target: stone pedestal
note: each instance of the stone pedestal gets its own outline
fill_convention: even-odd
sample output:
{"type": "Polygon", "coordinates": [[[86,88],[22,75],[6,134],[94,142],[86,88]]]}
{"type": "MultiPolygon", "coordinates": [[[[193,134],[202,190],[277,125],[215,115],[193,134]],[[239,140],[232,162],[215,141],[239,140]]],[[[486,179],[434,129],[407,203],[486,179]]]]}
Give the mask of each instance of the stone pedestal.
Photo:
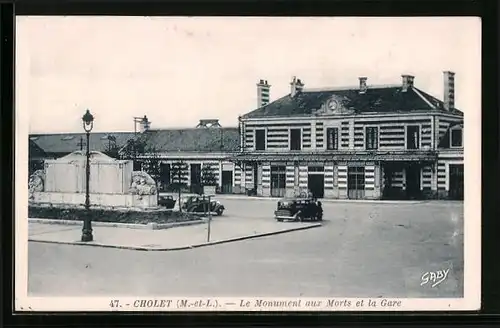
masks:
{"type": "MultiPolygon", "coordinates": [[[[91,152],[89,166],[90,170],[89,183],[90,206],[117,207],[129,207],[152,208],[157,207],[157,192],[154,181],[146,172],[138,171],[133,171],[133,161],[117,160],[99,152],[91,152]]],[[[86,190],[86,153],[82,151],[77,151],[58,159],[45,161],[44,170],[37,171],[30,177],[29,188],[30,201],[35,203],[51,204],[57,206],[72,205],[84,205],[86,190]]]]}

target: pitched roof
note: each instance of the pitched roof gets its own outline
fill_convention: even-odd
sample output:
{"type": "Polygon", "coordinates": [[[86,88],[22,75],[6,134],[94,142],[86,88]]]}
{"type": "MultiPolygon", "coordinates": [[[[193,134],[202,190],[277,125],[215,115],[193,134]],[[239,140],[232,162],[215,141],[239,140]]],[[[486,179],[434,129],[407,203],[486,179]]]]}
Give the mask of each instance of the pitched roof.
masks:
{"type": "MultiPolygon", "coordinates": [[[[47,153],[70,153],[81,149],[80,145],[83,141],[83,149],[86,149],[86,137],[85,133],[57,133],[53,134],[31,134],[29,137],[31,142],[35,143],[47,153]]],[[[127,140],[134,137],[134,132],[112,132],[108,133],[90,133],[90,150],[105,152],[108,149],[110,141],[107,137],[115,138],[118,147],[125,144],[127,140]]]]}
{"type": "Polygon", "coordinates": [[[46,155],[43,149],[37,145],[34,141],[30,140],[29,141],[29,157],[32,158],[43,157],[46,155]]]}
{"type": "MultiPolygon", "coordinates": [[[[315,110],[318,110],[330,97],[335,97],[342,100],[342,104],[345,108],[354,110],[355,113],[372,112],[386,113],[395,112],[406,112],[422,110],[430,110],[445,111],[442,101],[414,87],[410,87],[407,92],[402,92],[402,86],[372,86],[367,89],[365,93],[360,94],[359,88],[354,88],[323,90],[317,91],[304,89],[293,97],[289,94],[266,105],[250,112],[242,116],[242,118],[276,117],[289,116],[306,116],[313,115],[315,110]]],[[[460,114],[460,110],[454,109],[453,113],[460,114]]]]}
{"type": "Polygon", "coordinates": [[[149,130],[142,135],[151,143],[155,145],[159,151],[167,152],[180,151],[206,152],[217,151],[230,152],[239,150],[239,135],[238,128],[228,127],[230,128],[197,128],[175,129],[167,129],[149,130]]]}

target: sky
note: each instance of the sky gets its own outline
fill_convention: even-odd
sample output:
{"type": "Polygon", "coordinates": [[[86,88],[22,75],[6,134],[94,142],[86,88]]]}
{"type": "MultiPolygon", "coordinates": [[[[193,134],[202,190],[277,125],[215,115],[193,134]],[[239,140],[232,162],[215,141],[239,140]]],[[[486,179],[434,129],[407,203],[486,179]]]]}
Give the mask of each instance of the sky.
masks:
{"type": "Polygon", "coordinates": [[[83,132],[81,118],[87,108],[95,117],[94,132],[134,131],[133,117],[147,115],[153,128],[195,127],[200,119],[219,119],[222,126],[236,126],[238,116],[257,108],[257,83],[261,78],[271,83],[271,101],[288,94],[293,75],[301,79],[307,88],[358,86],[358,76],[368,76],[368,84],[400,84],[402,74],[415,75],[415,86],[439,98],[443,98],[443,71],[450,70],[456,73],[456,107],[467,113],[480,110],[481,80],[480,19],[471,17],[397,18],[371,18],[349,17],[338,18],[182,17],[68,17],[18,16],[16,26],[16,110],[19,124],[29,124],[29,133],[83,132]]]}

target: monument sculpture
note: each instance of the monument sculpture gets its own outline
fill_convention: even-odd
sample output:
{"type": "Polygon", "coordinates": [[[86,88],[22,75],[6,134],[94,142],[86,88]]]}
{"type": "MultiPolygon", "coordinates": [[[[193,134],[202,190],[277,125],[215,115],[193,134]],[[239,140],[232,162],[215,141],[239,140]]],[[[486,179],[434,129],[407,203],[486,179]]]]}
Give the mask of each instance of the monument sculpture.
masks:
{"type": "Polygon", "coordinates": [[[29,181],[29,199],[33,199],[33,196],[34,192],[42,192],[44,187],[44,171],[42,170],[37,170],[30,176],[29,181]]]}
{"type": "Polygon", "coordinates": [[[131,187],[128,191],[132,194],[141,196],[144,195],[156,195],[157,190],[156,189],[155,182],[150,175],[143,171],[133,171],[132,174],[132,180],[131,187]]]}
{"type": "MultiPolygon", "coordinates": [[[[129,160],[117,160],[94,150],[90,155],[90,179],[89,184],[91,205],[101,207],[157,208],[157,193],[155,182],[150,175],[142,171],[133,171],[133,162],[129,160]]],[[[81,205],[85,204],[85,195],[86,183],[85,176],[86,154],[81,151],[76,151],[68,155],[54,160],[45,160],[44,169],[36,171],[29,178],[29,201],[33,204],[51,204],[52,206],[81,205]]]]}

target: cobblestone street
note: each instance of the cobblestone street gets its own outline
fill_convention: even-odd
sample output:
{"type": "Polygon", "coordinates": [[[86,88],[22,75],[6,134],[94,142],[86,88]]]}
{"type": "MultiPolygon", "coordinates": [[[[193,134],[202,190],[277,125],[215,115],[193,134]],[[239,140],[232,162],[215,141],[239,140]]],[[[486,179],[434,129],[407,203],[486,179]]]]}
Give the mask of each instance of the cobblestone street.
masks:
{"type": "MultiPolygon", "coordinates": [[[[323,227],[312,229],[189,250],[160,252],[150,252],[67,245],[48,244],[29,242],[29,274],[28,291],[30,295],[43,296],[161,295],[170,296],[228,296],[379,297],[461,297],[463,293],[463,202],[425,202],[417,204],[400,203],[394,204],[370,203],[324,202],[325,219],[323,227]],[[433,289],[430,285],[420,286],[422,273],[442,269],[450,269],[447,279],[433,289]]],[[[237,220],[271,220],[276,201],[258,200],[221,199],[227,208],[225,216],[237,220]]]]}

